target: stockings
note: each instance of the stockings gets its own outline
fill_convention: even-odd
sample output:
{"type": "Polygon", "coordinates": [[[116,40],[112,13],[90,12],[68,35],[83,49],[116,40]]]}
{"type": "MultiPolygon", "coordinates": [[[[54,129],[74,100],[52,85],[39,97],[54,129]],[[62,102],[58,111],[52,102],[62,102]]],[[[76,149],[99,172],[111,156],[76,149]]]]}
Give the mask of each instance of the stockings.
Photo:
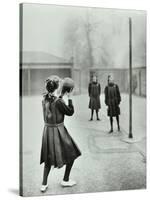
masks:
{"type": "MultiPolygon", "coordinates": [[[[110,117],[110,122],[111,128],[111,132],[113,132],[113,117],[110,117]]],[[[120,130],[119,119],[119,115],[117,115],[116,118],[118,129],[119,132],[120,130]]]]}
{"type": "MultiPolygon", "coordinates": [[[[94,109],[91,109],[91,119],[89,120],[93,120],[94,109]]],[[[96,110],[96,114],[97,120],[99,120],[98,111],[99,110],[96,110]]]]}
{"type": "Polygon", "coordinates": [[[73,165],[74,161],[73,161],[68,164],[66,166],[65,172],[63,180],[65,181],[69,181],[69,176],[73,165]]]}
{"type": "Polygon", "coordinates": [[[95,110],[91,109],[91,120],[93,120],[93,117],[94,111],[95,110]]]}
{"type": "Polygon", "coordinates": [[[111,131],[113,131],[113,117],[110,117],[110,119],[111,131]]]}
{"type": "Polygon", "coordinates": [[[97,120],[99,120],[98,111],[97,109],[96,112],[97,120]]]}
{"type": "Polygon", "coordinates": [[[116,118],[118,127],[118,131],[120,131],[119,119],[119,115],[117,115],[116,118]]]}
{"type": "MultiPolygon", "coordinates": [[[[69,178],[70,174],[74,161],[71,161],[70,163],[66,165],[65,173],[64,176],[63,180],[65,181],[69,181],[69,178]]],[[[47,184],[47,181],[48,177],[51,167],[50,165],[46,165],[45,163],[43,175],[43,180],[42,184],[45,185],[47,184]]]]}
{"type": "Polygon", "coordinates": [[[44,169],[43,177],[43,181],[42,184],[45,185],[47,184],[47,180],[51,167],[51,166],[45,164],[44,169]]]}

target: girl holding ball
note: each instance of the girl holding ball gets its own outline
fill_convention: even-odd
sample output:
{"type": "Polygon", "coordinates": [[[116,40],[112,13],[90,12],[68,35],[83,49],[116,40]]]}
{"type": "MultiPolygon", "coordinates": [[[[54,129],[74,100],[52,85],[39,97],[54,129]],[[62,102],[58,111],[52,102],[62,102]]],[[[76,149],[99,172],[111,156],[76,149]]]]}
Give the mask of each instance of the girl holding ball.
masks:
{"type": "Polygon", "coordinates": [[[69,178],[72,167],[76,158],[82,154],[79,149],[65,127],[64,122],[65,115],[70,116],[74,115],[74,107],[72,102],[71,95],[74,84],[72,79],[64,79],[62,86],[61,97],[58,98],[55,94],[59,86],[59,76],[50,76],[46,81],[46,86],[47,94],[43,98],[42,104],[43,108],[44,123],[44,127],[42,140],[41,155],[40,164],[44,163],[43,179],[41,188],[41,192],[45,192],[48,187],[48,183],[47,179],[52,166],[55,168],[60,168],[66,165],[64,176],[60,186],[69,187],[73,186],[77,183],[69,178]],[[63,95],[67,95],[68,99],[68,105],[66,105],[63,99],[63,95]]]}

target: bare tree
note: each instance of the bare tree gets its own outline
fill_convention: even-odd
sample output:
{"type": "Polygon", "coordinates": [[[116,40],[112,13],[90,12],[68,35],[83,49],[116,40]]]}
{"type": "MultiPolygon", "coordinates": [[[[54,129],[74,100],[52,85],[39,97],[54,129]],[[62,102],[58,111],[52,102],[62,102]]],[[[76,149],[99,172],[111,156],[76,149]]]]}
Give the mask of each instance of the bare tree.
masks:
{"type": "Polygon", "coordinates": [[[84,17],[82,18],[77,17],[68,21],[65,31],[65,45],[64,50],[65,54],[69,56],[73,56],[77,66],[81,68],[87,67],[90,68],[97,67],[101,68],[106,67],[114,67],[117,65],[123,65],[127,59],[127,54],[128,48],[126,44],[128,40],[127,36],[127,29],[125,19],[123,22],[119,19],[114,16],[109,16],[101,14],[101,16],[99,12],[96,13],[95,9],[87,9],[84,17]],[[119,54],[118,52],[119,49],[119,54]]]}

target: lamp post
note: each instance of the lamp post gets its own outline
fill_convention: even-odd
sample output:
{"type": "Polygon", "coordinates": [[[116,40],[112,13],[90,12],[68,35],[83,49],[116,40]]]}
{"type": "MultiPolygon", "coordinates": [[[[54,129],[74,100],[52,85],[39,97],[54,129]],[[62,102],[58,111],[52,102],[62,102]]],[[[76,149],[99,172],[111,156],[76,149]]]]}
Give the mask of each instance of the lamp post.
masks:
{"type": "Polygon", "coordinates": [[[129,136],[127,137],[132,138],[133,138],[132,129],[132,21],[130,17],[129,19],[129,136]]]}

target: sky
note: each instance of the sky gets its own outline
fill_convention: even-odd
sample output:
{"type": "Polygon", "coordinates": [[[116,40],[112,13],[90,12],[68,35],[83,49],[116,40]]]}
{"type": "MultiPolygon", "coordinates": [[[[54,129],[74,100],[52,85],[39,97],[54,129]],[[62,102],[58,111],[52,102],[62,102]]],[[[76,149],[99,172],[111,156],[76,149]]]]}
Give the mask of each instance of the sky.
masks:
{"type": "Polygon", "coordinates": [[[77,14],[82,16],[84,14],[83,13],[82,9],[78,9],[71,7],[72,8],[68,7],[49,5],[33,4],[24,4],[23,19],[23,50],[26,51],[41,51],[53,54],[57,56],[62,56],[62,47],[64,39],[64,27],[66,22],[77,13],[77,14]]]}
{"type": "Polygon", "coordinates": [[[116,59],[117,63],[123,62],[122,55],[126,55],[125,54],[127,50],[128,34],[128,27],[127,25],[128,17],[132,17],[133,21],[133,46],[134,58],[135,62],[141,65],[145,65],[145,47],[146,39],[145,35],[146,31],[146,13],[143,11],[129,10],[107,9],[103,9],[95,8],[94,10],[89,8],[83,7],[59,6],[53,5],[31,4],[24,4],[23,11],[23,51],[40,51],[52,54],[58,56],[63,57],[64,52],[63,51],[65,28],[67,22],[71,19],[76,18],[84,20],[86,15],[87,11],[92,13],[94,20],[98,21],[102,21],[104,27],[98,31],[103,31],[104,34],[109,35],[109,40],[112,42],[112,54],[116,59]],[[115,35],[110,35],[108,34],[109,30],[108,26],[112,26],[113,23],[116,27],[120,27],[122,24],[122,33],[121,37],[115,37],[115,35]],[[117,53],[119,49],[119,54],[117,53]]]}

